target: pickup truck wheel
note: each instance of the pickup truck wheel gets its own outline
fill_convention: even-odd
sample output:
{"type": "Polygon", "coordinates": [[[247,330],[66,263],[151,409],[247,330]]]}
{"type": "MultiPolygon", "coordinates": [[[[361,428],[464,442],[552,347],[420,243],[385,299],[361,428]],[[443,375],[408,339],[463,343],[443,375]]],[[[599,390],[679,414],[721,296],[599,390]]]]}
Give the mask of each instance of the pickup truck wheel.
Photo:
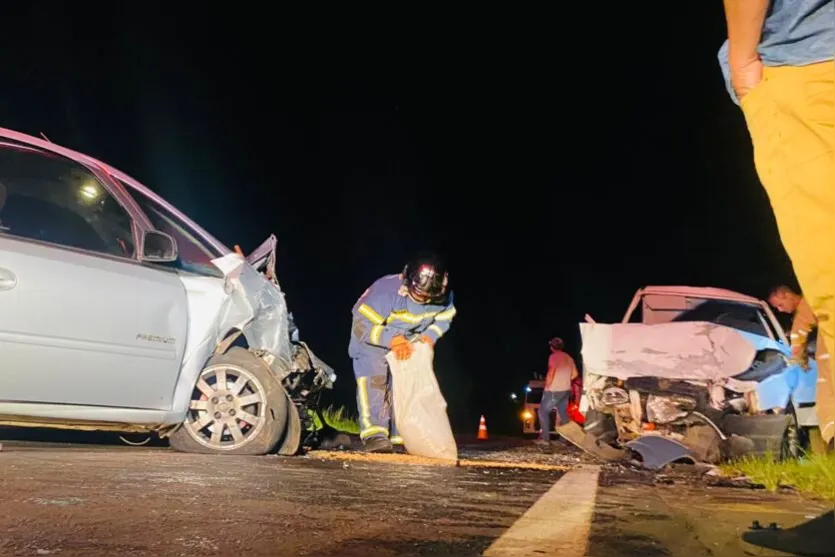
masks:
{"type": "Polygon", "coordinates": [[[170,437],[170,444],[174,449],[185,452],[217,454],[258,455],[271,452],[283,436],[288,417],[288,399],[283,388],[262,360],[244,348],[234,347],[224,354],[212,357],[199,376],[190,399],[186,420],[170,437]]]}

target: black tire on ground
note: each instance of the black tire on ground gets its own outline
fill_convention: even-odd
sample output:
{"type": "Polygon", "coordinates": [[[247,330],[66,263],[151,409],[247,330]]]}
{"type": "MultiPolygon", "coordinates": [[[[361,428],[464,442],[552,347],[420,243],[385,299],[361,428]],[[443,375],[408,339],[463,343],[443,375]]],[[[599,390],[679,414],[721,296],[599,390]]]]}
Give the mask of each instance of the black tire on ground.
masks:
{"type": "Polygon", "coordinates": [[[288,398],[287,410],[288,418],[285,434],[278,448],[277,454],[285,456],[291,456],[296,455],[301,447],[302,428],[301,421],[299,414],[299,410],[288,398]]]}
{"type": "MultiPolygon", "coordinates": [[[[190,407],[186,420],[169,438],[171,448],[183,452],[209,454],[257,455],[271,453],[283,436],[288,420],[288,396],[265,362],[244,348],[232,347],[226,353],[212,357],[204,368],[190,397],[190,407]],[[192,409],[195,405],[207,406],[220,398],[228,401],[228,396],[208,398],[200,389],[201,380],[214,390],[227,388],[207,381],[214,374],[219,372],[240,378],[242,373],[249,376],[245,385],[246,398],[258,398],[259,402],[255,405],[258,419],[255,424],[235,419],[235,423],[244,431],[242,441],[232,440],[232,430],[227,426],[222,426],[221,443],[212,443],[202,429],[196,433],[194,424],[200,414],[200,410],[192,409]]],[[[234,395],[232,401],[224,407],[213,407],[219,412],[230,408],[245,416],[253,406],[238,407],[238,402],[243,396],[234,395]]],[[[208,427],[217,427],[216,422],[211,422],[208,427]]],[[[210,412],[202,411],[204,416],[210,412]]]]}

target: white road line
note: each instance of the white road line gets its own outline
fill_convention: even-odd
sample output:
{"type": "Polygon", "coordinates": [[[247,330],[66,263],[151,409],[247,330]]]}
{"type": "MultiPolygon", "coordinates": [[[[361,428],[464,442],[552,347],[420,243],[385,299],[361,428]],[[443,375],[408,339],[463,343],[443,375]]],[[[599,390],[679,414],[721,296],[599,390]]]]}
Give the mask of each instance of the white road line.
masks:
{"type": "Polygon", "coordinates": [[[596,498],[600,468],[595,466],[568,472],[562,477],[500,537],[483,553],[484,557],[545,557],[549,556],[570,557],[582,557],[586,552],[596,498]]]}

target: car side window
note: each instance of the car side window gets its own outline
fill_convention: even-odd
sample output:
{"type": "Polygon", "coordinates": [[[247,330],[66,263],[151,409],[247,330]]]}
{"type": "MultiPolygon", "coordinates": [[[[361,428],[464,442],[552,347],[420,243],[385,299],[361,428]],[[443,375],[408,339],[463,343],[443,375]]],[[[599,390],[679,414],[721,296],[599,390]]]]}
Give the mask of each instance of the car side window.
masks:
{"type": "Polygon", "coordinates": [[[178,249],[178,266],[183,270],[200,274],[207,274],[213,276],[222,276],[222,272],[211,262],[223,255],[210,245],[199,238],[196,232],[192,230],[190,226],[174,215],[163,206],[144,195],[126,186],[131,192],[138,205],[148,217],[155,229],[170,235],[175,239],[178,249]]]}
{"type": "Polygon", "coordinates": [[[134,258],[135,250],[132,222],[128,213],[107,191],[87,168],[65,157],[25,146],[2,142],[0,146],[0,233],[98,253],[134,258]]]}

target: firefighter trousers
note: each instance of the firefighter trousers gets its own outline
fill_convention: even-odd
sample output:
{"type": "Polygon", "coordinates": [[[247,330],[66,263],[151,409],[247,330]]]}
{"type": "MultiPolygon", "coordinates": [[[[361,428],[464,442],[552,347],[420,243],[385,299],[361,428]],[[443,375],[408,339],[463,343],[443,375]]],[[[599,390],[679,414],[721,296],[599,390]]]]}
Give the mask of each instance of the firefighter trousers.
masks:
{"type": "Polygon", "coordinates": [[[353,359],[354,370],[357,386],[357,404],[359,413],[360,431],[360,438],[364,440],[374,437],[388,437],[393,444],[402,444],[402,440],[397,433],[392,408],[392,382],[384,352],[380,354],[361,354],[353,359]]]}
{"type": "MultiPolygon", "coordinates": [[[[830,353],[835,345],[835,224],[835,63],[831,61],[804,66],[765,67],[762,81],[741,99],[741,105],[752,140],[756,170],[772,205],[781,239],[790,258],[804,295],[816,316],[818,324],[818,343],[823,342],[825,351],[830,353]]],[[[819,370],[816,407],[822,436],[827,444],[835,435],[835,372],[831,359],[823,359],[819,370]]]]}

